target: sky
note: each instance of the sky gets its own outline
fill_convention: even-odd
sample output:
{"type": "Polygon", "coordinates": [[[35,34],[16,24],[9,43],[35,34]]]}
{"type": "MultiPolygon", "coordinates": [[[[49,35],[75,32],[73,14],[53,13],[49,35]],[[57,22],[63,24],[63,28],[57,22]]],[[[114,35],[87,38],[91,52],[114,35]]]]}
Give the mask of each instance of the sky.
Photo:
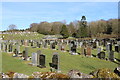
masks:
{"type": "Polygon", "coordinates": [[[69,23],[76,20],[80,20],[83,15],[86,16],[88,22],[94,21],[102,19],[106,20],[113,19],[117,19],[118,17],[118,2],[2,2],[0,5],[2,5],[2,8],[0,8],[1,13],[0,14],[2,14],[2,18],[0,18],[2,22],[0,25],[2,25],[2,28],[1,26],[0,31],[7,30],[9,25],[14,24],[17,26],[17,29],[24,29],[29,28],[31,23],[39,23],[45,21],[49,22],[62,21],[66,21],[66,23],[69,23]]]}

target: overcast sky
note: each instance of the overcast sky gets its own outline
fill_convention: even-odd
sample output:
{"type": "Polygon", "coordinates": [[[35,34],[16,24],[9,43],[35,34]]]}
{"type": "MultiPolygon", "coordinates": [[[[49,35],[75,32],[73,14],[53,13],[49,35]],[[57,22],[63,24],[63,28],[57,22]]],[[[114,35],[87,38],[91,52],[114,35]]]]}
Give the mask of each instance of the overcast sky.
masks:
{"type": "Polygon", "coordinates": [[[114,19],[118,18],[118,2],[2,2],[0,5],[2,5],[2,8],[0,9],[2,12],[2,17],[1,19],[2,23],[0,23],[1,26],[2,24],[2,28],[0,30],[6,30],[10,24],[14,24],[16,25],[18,29],[22,29],[29,28],[29,25],[32,23],[39,23],[43,21],[53,22],[56,21],[61,21],[66,20],[67,23],[72,22],[70,21],[80,20],[83,15],[85,15],[87,19],[88,22],[94,21],[102,19],[106,20],[110,19],[114,19]]]}

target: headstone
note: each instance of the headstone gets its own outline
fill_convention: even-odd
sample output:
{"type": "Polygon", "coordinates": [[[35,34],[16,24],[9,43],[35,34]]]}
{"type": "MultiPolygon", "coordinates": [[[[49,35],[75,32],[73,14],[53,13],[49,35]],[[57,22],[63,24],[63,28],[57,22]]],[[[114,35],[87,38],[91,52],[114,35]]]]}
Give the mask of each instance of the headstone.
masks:
{"type": "Polygon", "coordinates": [[[115,44],[115,51],[118,52],[119,52],[119,45],[115,44]]]}
{"type": "Polygon", "coordinates": [[[52,63],[53,64],[49,65],[57,71],[59,71],[59,57],[58,53],[55,52],[53,55],[52,59],[52,63]]]}
{"type": "Polygon", "coordinates": [[[55,49],[55,42],[53,42],[52,45],[52,49],[55,49]]]}
{"type": "Polygon", "coordinates": [[[86,56],[86,47],[83,45],[82,44],[81,50],[81,54],[85,56],[86,56]]]}
{"type": "Polygon", "coordinates": [[[16,47],[17,50],[19,54],[20,52],[20,46],[17,42],[16,47]]]}
{"type": "Polygon", "coordinates": [[[45,65],[45,55],[44,54],[40,54],[39,57],[39,63],[38,67],[43,68],[47,67],[45,65]]]}
{"type": "Polygon", "coordinates": [[[65,45],[63,43],[61,46],[61,51],[64,51],[65,49],[65,45]]]}
{"type": "Polygon", "coordinates": [[[28,41],[26,39],[24,42],[25,47],[26,46],[28,46],[28,41]]]}
{"type": "Polygon", "coordinates": [[[103,59],[105,59],[105,52],[101,51],[102,52],[98,53],[97,57],[98,55],[98,58],[103,59]]]}
{"type": "Polygon", "coordinates": [[[24,60],[27,60],[28,58],[28,47],[25,47],[25,55],[24,60]]]}
{"type": "Polygon", "coordinates": [[[87,48],[87,56],[91,56],[91,47],[89,45],[87,48]]]}
{"type": "Polygon", "coordinates": [[[7,49],[8,47],[6,42],[5,45],[5,52],[9,51],[7,49]]]}
{"type": "Polygon", "coordinates": [[[32,64],[36,66],[37,66],[37,53],[32,53],[32,64]]]}
{"type": "Polygon", "coordinates": [[[47,40],[45,40],[44,44],[44,48],[47,48],[47,40]]]}
{"type": "Polygon", "coordinates": [[[114,61],[114,51],[110,51],[109,53],[109,57],[108,55],[110,61],[114,61]]]}
{"type": "Polygon", "coordinates": [[[12,52],[13,47],[11,42],[9,45],[9,52],[12,52]]]}
{"type": "Polygon", "coordinates": [[[42,54],[40,49],[39,51],[38,49],[37,54],[37,63],[39,66],[39,55],[42,54]]]}
{"type": "Polygon", "coordinates": [[[93,43],[93,48],[97,48],[96,42],[93,43]]]}

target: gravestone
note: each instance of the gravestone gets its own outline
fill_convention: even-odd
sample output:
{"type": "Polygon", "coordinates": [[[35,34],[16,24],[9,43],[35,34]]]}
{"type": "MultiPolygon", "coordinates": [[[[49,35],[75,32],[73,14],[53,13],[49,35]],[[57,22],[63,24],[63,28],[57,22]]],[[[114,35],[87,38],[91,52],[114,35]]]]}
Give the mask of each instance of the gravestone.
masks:
{"type": "Polygon", "coordinates": [[[24,60],[27,60],[28,58],[28,47],[25,47],[24,56],[24,60]]]}
{"type": "Polygon", "coordinates": [[[118,52],[119,52],[119,45],[117,44],[115,44],[115,51],[118,52]]]}
{"type": "Polygon", "coordinates": [[[36,42],[37,46],[37,48],[40,48],[39,43],[40,42],[36,42]]]}
{"type": "Polygon", "coordinates": [[[32,65],[33,65],[37,66],[37,53],[32,53],[32,65]]]}
{"type": "Polygon", "coordinates": [[[26,39],[24,42],[25,47],[26,46],[28,46],[28,41],[26,39]]]}
{"type": "Polygon", "coordinates": [[[59,57],[58,53],[55,52],[53,55],[52,59],[52,63],[50,64],[50,68],[51,67],[57,71],[59,71],[59,57]]]}
{"type": "Polygon", "coordinates": [[[89,45],[86,50],[87,52],[87,56],[91,56],[91,47],[89,45]]]}
{"type": "Polygon", "coordinates": [[[7,49],[8,47],[6,42],[5,45],[5,52],[9,51],[7,49]]]}
{"type": "Polygon", "coordinates": [[[108,57],[110,61],[114,61],[114,51],[110,51],[109,54],[109,55],[108,57]]]}
{"type": "Polygon", "coordinates": [[[55,49],[55,42],[53,42],[52,45],[52,49],[55,49]]]}
{"type": "Polygon", "coordinates": [[[45,40],[44,44],[44,48],[47,48],[47,40],[45,40]]]}
{"type": "Polygon", "coordinates": [[[37,63],[39,66],[39,55],[42,54],[40,49],[39,51],[38,49],[37,54],[37,63]]]}
{"type": "Polygon", "coordinates": [[[71,49],[72,52],[76,53],[76,51],[77,45],[74,44],[71,49]]]}
{"type": "Polygon", "coordinates": [[[47,67],[45,65],[45,55],[44,54],[40,54],[39,57],[39,63],[38,67],[43,68],[47,67]]]}
{"type": "Polygon", "coordinates": [[[20,46],[17,42],[16,44],[16,48],[18,52],[19,54],[20,52],[20,46]]]}
{"type": "Polygon", "coordinates": [[[105,59],[105,52],[101,51],[102,52],[98,53],[97,57],[98,55],[98,58],[103,59],[105,59]]]}
{"type": "Polygon", "coordinates": [[[82,45],[81,50],[81,54],[85,56],[86,56],[86,49],[84,45],[82,45]]]}
{"type": "Polygon", "coordinates": [[[12,52],[13,47],[11,42],[9,45],[9,52],[12,52]]]}
{"type": "Polygon", "coordinates": [[[64,51],[65,49],[65,47],[63,43],[61,46],[61,51],[64,51]]]}
{"type": "Polygon", "coordinates": [[[97,48],[96,42],[93,42],[93,48],[97,48]]]}

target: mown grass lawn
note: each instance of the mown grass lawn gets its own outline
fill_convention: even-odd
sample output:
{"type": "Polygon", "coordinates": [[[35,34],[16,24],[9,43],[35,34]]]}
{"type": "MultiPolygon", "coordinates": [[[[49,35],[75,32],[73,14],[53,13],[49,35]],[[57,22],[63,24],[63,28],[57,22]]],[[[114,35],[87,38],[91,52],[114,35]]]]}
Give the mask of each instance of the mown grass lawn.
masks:
{"type": "MultiPolygon", "coordinates": [[[[62,73],[67,73],[69,70],[74,69],[80,70],[82,72],[88,74],[92,71],[96,69],[103,68],[108,68],[112,70],[114,70],[117,66],[118,65],[114,63],[109,61],[101,60],[97,58],[91,57],[84,57],[80,55],[71,55],[67,52],[62,52],[58,50],[52,50],[48,48],[49,49],[37,48],[33,48],[29,47],[29,55],[30,57],[32,53],[38,51],[36,50],[41,50],[44,55],[45,53],[46,57],[46,68],[42,68],[42,69],[37,67],[28,65],[28,63],[32,62],[30,61],[24,61],[20,59],[12,57],[13,56],[9,53],[2,53],[2,58],[3,56],[2,62],[2,66],[3,72],[13,71],[16,72],[23,73],[28,75],[32,74],[32,72],[40,71],[41,72],[50,71],[50,69],[49,62],[50,64],[52,60],[52,56],[54,52],[58,52],[59,53],[60,61],[60,69],[62,73]]],[[[21,51],[24,50],[24,46],[21,46],[21,51]]]]}
{"type": "Polygon", "coordinates": [[[1,34],[4,36],[4,40],[16,40],[29,39],[27,40],[34,39],[40,39],[44,37],[44,35],[36,33],[26,33],[22,34],[1,34]]]}

